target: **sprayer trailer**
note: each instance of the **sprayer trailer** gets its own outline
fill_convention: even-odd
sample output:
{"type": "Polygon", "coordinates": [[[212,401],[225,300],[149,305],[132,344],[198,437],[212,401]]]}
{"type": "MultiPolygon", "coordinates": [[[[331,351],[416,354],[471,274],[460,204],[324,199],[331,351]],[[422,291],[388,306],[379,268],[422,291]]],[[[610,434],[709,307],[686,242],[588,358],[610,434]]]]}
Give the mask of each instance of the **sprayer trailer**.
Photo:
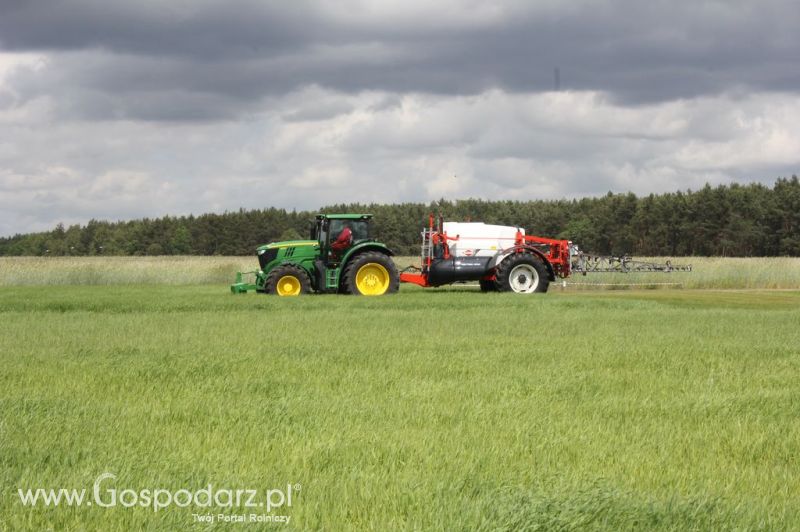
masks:
{"type": "Polygon", "coordinates": [[[435,287],[462,281],[478,281],[483,291],[504,291],[520,293],[546,292],[550,283],[558,277],[567,277],[570,272],[570,242],[527,235],[524,229],[517,227],[485,224],[480,222],[445,222],[440,218],[435,228],[433,215],[429,220],[429,227],[422,232],[421,267],[410,267],[400,273],[400,281],[426,287],[435,287]]]}
{"type": "Polygon", "coordinates": [[[320,214],[316,216],[309,239],[271,243],[258,247],[256,251],[260,268],[256,271],[236,273],[236,282],[230,287],[232,294],[245,293],[250,290],[282,296],[296,296],[312,292],[323,293],[341,293],[374,296],[394,293],[398,290],[399,274],[391,256],[395,254],[384,244],[371,237],[371,214],[320,214]]]}
{"type": "Polygon", "coordinates": [[[426,287],[435,287],[458,282],[477,281],[483,291],[497,291],[527,294],[547,291],[550,283],[559,278],[567,278],[573,273],[628,272],[677,271],[691,271],[691,266],[674,266],[669,262],[662,264],[634,261],[629,257],[608,257],[583,254],[570,240],[545,238],[526,234],[522,227],[491,225],[478,222],[446,222],[440,217],[434,228],[434,215],[430,215],[428,228],[422,231],[421,262],[419,267],[412,266],[400,273],[400,281],[426,287]]]}

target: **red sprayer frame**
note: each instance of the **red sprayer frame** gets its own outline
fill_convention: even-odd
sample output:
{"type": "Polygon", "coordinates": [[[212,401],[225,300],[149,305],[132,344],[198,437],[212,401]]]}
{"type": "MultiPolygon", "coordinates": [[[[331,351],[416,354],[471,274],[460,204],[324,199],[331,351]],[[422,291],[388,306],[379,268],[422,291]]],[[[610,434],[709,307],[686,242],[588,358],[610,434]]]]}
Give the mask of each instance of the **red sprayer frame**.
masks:
{"type": "MultiPolygon", "coordinates": [[[[499,252],[502,256],[511,253],[533,253],[541,259],[552,273],[553,277],[567,278],[571,273],[570,252],[570,242],[566,240],[551,239],[537,236],[525,235],[518,229],[514,245],[499,252]]],[[[443,221],[441,216],[437,227],[434,231],[434,217],[432,213],[429,217],[429,228],[422,233],[423,237],[421,264],[418,272],[400,272],[400,282],[416,284],[425,287],[431,286],[428,281],[428,272],[434,259],[430,251],[434,246],[442,244],[443,249],[443,259],[451,258],[448,242],[459,240],[458,236],[454,237],[448,235],[443,230],[443,221]]],[[[483,276],[483,280],[494,280],[493,270],[489,275],[483,276]]]]}

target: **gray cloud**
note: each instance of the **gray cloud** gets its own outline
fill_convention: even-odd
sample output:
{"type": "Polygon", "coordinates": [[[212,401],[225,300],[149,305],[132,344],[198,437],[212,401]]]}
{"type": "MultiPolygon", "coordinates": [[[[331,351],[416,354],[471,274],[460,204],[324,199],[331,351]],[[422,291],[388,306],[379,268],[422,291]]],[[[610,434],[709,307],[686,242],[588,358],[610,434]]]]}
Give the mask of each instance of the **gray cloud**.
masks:
{"type": "Polygon", "coordinates": [[[314,84],[349,92],[369,90],[447,94],[475,94],[494,87],[517,93],[553,89],[555,67],[559,67],[563,89],[605,91],[624,103],[659,101],[737,90],[793,90],[800,85],[800,47],[793,22],[800,19],[800,5],[792,1],[742,2],[592,2],[552,4],[505,3],[490,13],[468,17],[449,7],[419,9],[399,18],[391,7],[370,11],[359,2],[341,2],[335,11],[317,3],[209,2],[153,2],[119,3],[82,0],[73,2],[31,1],[5,7],[0,14],[0,44],[7,50],[40,50],[54,53],[51,70],[19,82],[33,93],[52,91],[56,84],[65,92],[71,87],[113,95],[112,101],[94,107],[79,95],[71,98],[72,111],[84,111],[88,117],[125,115],[145,119],[204,119],[244,112],[259,98],[314,84]],[[164,102],[182,101],[165,109],[164,102]],[[207,111],[211,103],[218,111],[207,111]]]}
{"type": "Polygon", "coordinates": [[[378,5],[360,1],[269,3],[255,1],[217,2],[192,0],[127,2],[26,0],[1,3],[0,16],[0,234],[51,227],[54,223],[260,207],[314,208],[331,202],[428,200],[440,197],[553,198],[627,190],[643,193],[754,179],[769,183],[779,176],[798,172],[800,137],[796,125],[800,117],[800,38],[794,26],[800,18],[800,4],[786,0],[761,2],[511,1],[495,4],[474,0],[384,2],[378,5]],[[560,69],[561,91],[554,91],[554,68],[560,69]]]}

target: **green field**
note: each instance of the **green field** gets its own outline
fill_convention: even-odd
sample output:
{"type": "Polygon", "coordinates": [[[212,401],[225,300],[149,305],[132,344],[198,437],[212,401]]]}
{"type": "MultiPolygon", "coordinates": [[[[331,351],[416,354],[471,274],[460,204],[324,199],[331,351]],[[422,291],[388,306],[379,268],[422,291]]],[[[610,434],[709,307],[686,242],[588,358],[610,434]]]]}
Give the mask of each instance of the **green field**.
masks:
{"type": "MultiPolygon", "coordinates": [[[[675,290],[578,292],[557,290],[545,295],[482,294],[471,287],[431,291],[405,286],[392,297],[313,296],[297,298],[229,295],[226,285],[54,286],[7,286],[0,288],[0,530],[226,529],[237,524],[195,522],[193,513],[206,514],[206,507],[153,507],[22,506],[19,488],[90,488],[98,476],[109,471],[118,477],[106,486],[134,490],[269,489],[299,484],[292,505],[271,512],[292,517],[287,529],[558,530],[800,529],[800,291],[675,290]]],[[[210,508],[211,513],[250,514],[251,508],[210,508]]]]}
{"type": "MultiPolygon", "coordinates": [[[[151,284],[186,285],[232,283],[236,271],[245,271],[257,268],[256,257],[236,257],[168,256],[164,257],[0,257],[0,286],[69,285],[110,285],[151,284]]],[[[691,273],[590,274],[586,276],[576,276],[567,280],[567,289],[684,288],[725,289],[800,289],[800,257],[749,258],[691,257],[687,258],[672,258],[673,264],[692,264],[694,268],[691,273]]],[[[398,257],[394,259],[400,269],[419,262],[419,257],[398,257]]],[[[640,258],[664,263],[669,258],[640,258]]]]}

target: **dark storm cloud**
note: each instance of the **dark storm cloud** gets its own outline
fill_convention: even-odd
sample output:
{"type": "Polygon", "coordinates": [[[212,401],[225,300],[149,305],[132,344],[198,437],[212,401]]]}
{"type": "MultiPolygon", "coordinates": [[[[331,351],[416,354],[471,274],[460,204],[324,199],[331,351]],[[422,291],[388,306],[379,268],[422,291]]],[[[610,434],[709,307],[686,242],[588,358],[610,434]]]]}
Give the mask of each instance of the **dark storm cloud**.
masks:
{"type": "Polygon", "coordinates": [[[293,10],[280,9],[278,4],[271,5],[264,2],[134,2],[25,0],[11,3],[2,9],[0,24],[0,44],[11,50],[71,50],[97,47],[125,54],[170,55],[216,59],[257,55],[264,49],[274,51],[303,44],[308,41],[314,25],[314,12],[303,8],[303,2],[293,3],[293,10]]]}
{"type": "Polygon", "coordinates": [[[37,0],[8,4],[0,10],[0,46],[11,51],[43,51],[53,54],[48,69],[12,80],[26,96],[46,94],[58,85],[60,109],[86,118],[123,117],[151,120],[205,120],[237,116],[255,107],[262,97],[282,94],[302,86],[317,85],[349,93],[370,90],[443,94],[472,94],[493,88],[514,92],[543,92],[554,88],[554,69],[558,67],[562,89],[606,91],[618,102],[636,104],[741,90],[795,90],[800,84],[800,47],[794,23],[800,19],[800,4],[793,2],[595,2],[539,7],[535,4],[506,4],[498,17],[457,18],[452,11],[422,8],[416,16],[395,17],[393,12],[366,12],[357,4],[340,3],[336,12],[311,2],[154,2],[114,3],[93,1],[55,2],[37,0]]]}

